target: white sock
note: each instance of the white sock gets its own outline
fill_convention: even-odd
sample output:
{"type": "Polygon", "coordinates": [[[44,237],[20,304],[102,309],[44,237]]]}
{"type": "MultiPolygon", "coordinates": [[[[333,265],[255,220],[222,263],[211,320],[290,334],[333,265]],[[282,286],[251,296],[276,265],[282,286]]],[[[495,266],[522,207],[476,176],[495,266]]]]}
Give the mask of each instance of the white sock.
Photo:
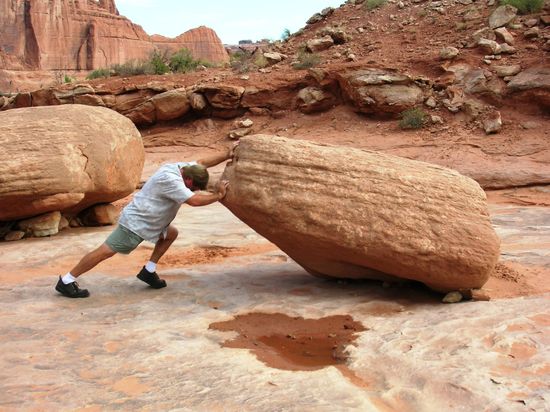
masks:
{"type": "Polygon", "coordinates": [[[145,268],[148,272],[153,273],[157,270],[156,269],[157,264],[155,262],[149,261],[145,266],[145,268]]]}
{"type": "Polygon", "coordinates": [[[68,284],[76,281],[77,280],[69,271],[67,274],[62,277],[62,281],[64,284],[68,284]]]}

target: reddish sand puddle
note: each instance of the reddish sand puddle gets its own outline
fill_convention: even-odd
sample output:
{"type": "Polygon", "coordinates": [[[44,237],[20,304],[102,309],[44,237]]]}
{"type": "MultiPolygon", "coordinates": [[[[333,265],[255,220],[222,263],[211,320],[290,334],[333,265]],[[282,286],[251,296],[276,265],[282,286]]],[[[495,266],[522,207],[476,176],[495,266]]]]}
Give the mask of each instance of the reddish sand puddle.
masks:
{"type": "Polygon", "coordinates": [[[238,337],[223,343],[223,347],[251,349],[260,361],[271,367],[285,370],[302,371],[308,371],[317,370],[332,365],[344,364],[347,358],[345,351],[346,346],[353,343],[356,338],[356,332],[367,330],[361,323],[354,321],[352,317],[347,315],[336,315],[318,319],[305,319],[301,317],[292,317],[282,314],[251,313],[237,316],[232,320],[223,322],[212,323],[209,328],[221,331],[235,331],[239,333],[238,337]]]}

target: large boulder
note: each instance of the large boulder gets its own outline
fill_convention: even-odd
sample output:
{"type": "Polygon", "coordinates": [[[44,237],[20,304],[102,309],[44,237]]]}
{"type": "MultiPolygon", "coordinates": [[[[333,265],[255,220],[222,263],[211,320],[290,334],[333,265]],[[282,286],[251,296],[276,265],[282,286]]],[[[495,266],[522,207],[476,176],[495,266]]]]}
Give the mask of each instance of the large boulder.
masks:
{"type": "Polygon", "coordinates": [[[312,274],[339,278],[410,279],[422,282],[435,290],[448,291],[481,287],[487,280],[499,257],[499,240],[491,225],[484,192],[476,182],[450,169],[371,151],[324,145],[266,135],[255,135],[242,138],[234,159],[225,169],[224,177],[230,181],[230,189],[222,203],[248,225],[274,243],[312,274]]]}
{"type": "Polygon", "coordinates": [[[0,164],[0,221],[14,220],[37,215],[52,211],[77,212],[93,204],[113,202],[133,192],[140,179],[144,158],[143,144],[140,134],[129,119],[107,108],[78,105],[63,105],[17,109],[0,112],[0,145],[3,149],[3,158],[0,164]]]}

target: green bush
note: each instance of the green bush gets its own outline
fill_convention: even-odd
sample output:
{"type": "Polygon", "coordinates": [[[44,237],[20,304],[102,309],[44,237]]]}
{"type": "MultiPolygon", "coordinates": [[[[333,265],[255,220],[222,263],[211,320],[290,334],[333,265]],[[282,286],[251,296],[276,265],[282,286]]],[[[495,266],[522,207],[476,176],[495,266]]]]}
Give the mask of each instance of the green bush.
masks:
{"type": "Polygon", "coordinates": [[[145,74],[154,74],[154,69],[152,65],[148,62],[138,61],[133,60],[122,64],[113,65],[112,69],[115,75],[124,77],[140,75],[145,74]]]}
{"type": "Polygon", "coordinates": [[[371,10],[378,8],[382,6],[386,3],[387,0],[367,0],[362,4],[364,4],[363,7],[370,11],[371,10]]]}
{"type": "Polygon", "coordinates": [[[101,69],[97,69],[91,72],[86,78],[87,80],[91,80],[101,78],[105,78],[110,77],[111,73],[110,69],[102,68],[101,69]]]}
{"type": "Polygon", "coordinates": [[[188,49],[183,48],[175,53],[170,58],[169,67],[172,72],[184,73],[196,70],[198,66],[202,65],[206,67],[211,67],[211,64],[208,62],[194,59],[191,53],[188,49]]]}
{"type": "Polygon", "coordinates": [[[74,79],[68,75],[64,75],[64,83],[68,84],[73,82],[74,79]]]}
{"type": "Polygon", "coordinates": [[[240,73],[246,73],[250,71],[253,67],[252,58],[252,54],[246,51],[242,50],[238,50],[230,55],[230,65],[232,69],[240,73]]]}
{"type": "Polygon", "coordinates": [[[298,51],[296,62],[292,66],[293,68],[298,70],[311,68],[319,64],[321,60],[318,54],[308,52],[303,48],[298,51]]]}
{"type": "Polygon", "coordinates": [[[501,4],[504,5],[508,4],[517,8],[521,14],[526,14],[538,12],[543,8],[544,4],[544,0],[501,0],[501,4]]]}
{"type": "Polygon", "coordinates": [[[285,28],[282,33],[281,38],[282,41],[286,41],[291,37],[291,33],[289,29],[287,28],[285,28]]]}
{"type": "Polygon", "coordinates": [[[170,69],[167,63],[167,58],[166,53],[161,53],[160,51],[156,50],[152,52],[149,62],[152,68],[154,74],[158,75],[162,75],[168,73],[170,69]]]}
{"type": "Polygon", "coordinates": [[[426,120],[427,114],[420,108],[413,108],[405,110],[401,114],[401,119],[399,125],[401,129],[418,129],[422,127],[426,120]]]}

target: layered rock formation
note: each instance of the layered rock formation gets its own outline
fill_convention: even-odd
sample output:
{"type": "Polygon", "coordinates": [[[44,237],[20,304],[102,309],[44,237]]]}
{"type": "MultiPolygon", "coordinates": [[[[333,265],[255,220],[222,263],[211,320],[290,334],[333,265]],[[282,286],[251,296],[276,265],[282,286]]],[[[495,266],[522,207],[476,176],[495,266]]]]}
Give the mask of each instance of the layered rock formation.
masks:
{"type": "Polygon", "coordinates": [[[420,281],[439,291],[479,288],[486,282],[499,257],[499,240],[491,226],[484,193],[476,182],[450,169],[375,152],[332,146],[325,146],[268,135],[255,135],[242,138],[234,161],[227,166],[223,176],[230,180],[230,190],[223,202],[235,215],[279,247],[312,274],[335,277],[385,279],[400,278],[420,281]]]}
{"type": "Polygon", "coordinates": [[[167,38],[163,36],[155,35],[150,38],[158,48],[172,52],[185,48],[189,50],[195,58],[211,62],[228,62],[229,58],[227,53],[215,31],[205,26],[200,27],[189,30],[173,39],[167,38]]]}
{"type": "Polygon", "coordinates": [[[121,198],[133,192],[140,178],[144,160],[144,151],[140,134],[130,120],[119,114],[106,108],[77,105],[17,109],[0,113],[0,145],[3,149],[3,160],[0,164],[0,221],[10,221],[52,211],[71,212],[75,213],[93,204],[110,202],[121,198]]]}
{"type": "MultiPolygon", "coordinates": [[[[118,14],[114,0],[103,0],[99,1],[85,0],[81,1],[53,0],[47,2],[34,0],[7,0],[0,3],[0,47],[11,59],[3,58],[4,69],[20,69],[24,67],[36,70],[92,70],[126,62],[130,60],[146,59],[157,46],[155,40],[146,34],[142,28],[125,17],[118,14]],[[13,61],[13,56],[19,59],[19,63],[13,61]]],[[[187,32],[175,39],[164,39],[158,43],[164,48],[177,49],[186,47],[192,51],[194,57],[213,62],[224,62],[229,60],[224,48],[214,31],[204,27],[187,32]]]]}

